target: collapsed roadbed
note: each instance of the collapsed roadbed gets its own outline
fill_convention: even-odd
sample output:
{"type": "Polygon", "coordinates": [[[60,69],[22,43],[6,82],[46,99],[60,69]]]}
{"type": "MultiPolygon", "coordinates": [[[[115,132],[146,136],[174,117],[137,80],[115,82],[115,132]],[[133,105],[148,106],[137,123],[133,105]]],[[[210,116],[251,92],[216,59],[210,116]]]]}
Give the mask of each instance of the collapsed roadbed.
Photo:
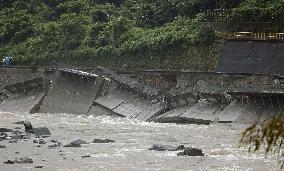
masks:
{"type": "Polygon", "coordinates": [[[198,72],[146,71],[112,71],[108,69],[102,68],[95,69],[87,72],[73,69],[59,69],[55,71],[50,71],[37,69],[1,68],[1,96],[0,111],[14,112],[45,113],[63,113],[86,114],[99,116],[105,115],[124,117],[146,121],[184,123],[207,124],[214,122],[229,123],[233,122],[250,123],[264,120],[277,115],[281,112],[284,106],[284,90],[283,77],[279,75],[251,74],[226,74],[220,73],[198,72]]]}

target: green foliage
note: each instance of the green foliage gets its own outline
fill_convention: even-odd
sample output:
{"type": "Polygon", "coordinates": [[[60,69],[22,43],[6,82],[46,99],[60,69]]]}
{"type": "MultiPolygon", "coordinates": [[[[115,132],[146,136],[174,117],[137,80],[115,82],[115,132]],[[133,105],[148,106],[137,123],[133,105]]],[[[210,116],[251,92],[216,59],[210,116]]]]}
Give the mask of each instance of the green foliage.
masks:
{"type": "Polygon", "coordinates": [[[215,68],[214,66],[206,64],[202,65],[200,63],[202,57],[207,61],[211,61],[215,65],[217,55],[214,51],[213,44],[218,37],[212,28],[201,23],[196,16],[206,6],[213,6],[217,4],[212,0],[191,0],[187,1],[183,0],[148,0],[144,1],[140,0],[124,0],[116,1],[110,0],[106,1],[96,0],[29,0],[25,1],[15,0],[6,0],[1,3],[0,14],[0,56],[8,55],[13,56],[17,64],[33,64],[48,65],[54,61],[59,61],[77,64],[83,61],[90,65],[96,63],[123,63],[129,63],[131,60],[142,65],[156,66],[176,64],[175,68],[183,64],[193,67],[206,70],[215,68]],[[212,52],[212,60],[207,60],[209,57],[202,52],[212,52]],[[199,57],[195,61],[193,54],[199,57]],[[191,62],[185,62],[184,59],[191,62]]]}
{"type": "Polygon", "coordinates": [[[277,21],[281,19],[284,13],[284,0],[246,0],[238,5],[235,9],[234,7],[231,15],[230,18],[231,21],[243,21],[247,20],[255,22],[260,21],[260,22],[267,21],[272,21],[276,20],[277,21]]]}
{"type": "Polygon", "coordinates": [[[241,145],[250,147],[249,148],[249,152],[253,151],[254,152],[260,150],[262,146],[263,147],[265,148],[266,154],[270,153],[274,154],[278,154],[282,156],[282,160],[280,160],[281,168],[283,168],[284,164],[284,155],[283,151],[284,135],[284,113],[280,113],[279,117],[270,119],[266,121],[260,125],[255,124],[246,129],[242,136],[241,140],[240,141],[241,145]]]}
{"type": "Polygon", "coordinates": [[[179,50],[191,46],[197,46],[210,45],[215,41],[216,37],[214,30],[208,27],[202,25],[198,25],[196,22],[186,18],[178,17],[174,21],[167,24],[161,27],[154,29],[133,28],[123,36],[125,40],[121,47],[125,50],[138,53],[147,53],[157,51],[165,52],[169,50],[179,50]]]}

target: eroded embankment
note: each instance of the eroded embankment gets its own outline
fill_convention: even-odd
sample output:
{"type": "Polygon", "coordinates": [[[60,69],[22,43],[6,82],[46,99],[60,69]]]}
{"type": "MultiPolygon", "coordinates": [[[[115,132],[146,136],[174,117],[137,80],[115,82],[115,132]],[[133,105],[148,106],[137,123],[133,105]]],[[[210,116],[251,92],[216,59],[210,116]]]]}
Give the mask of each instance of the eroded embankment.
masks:
{"type": "Polygon", "coordinates": [[[32,113],[36,112],[38,107],[43,100],[48,87],[46,87],[48,80],[49,74],[44,72],[44,70],[39,70],[36,68],[0,68],[0,80],[1,78],[0,87],[0,110],[4,112],[27,112],[32,113]]]}
{"type": "MultiPolygon", "coordinates": [[[[159,73],[149,72],[119,73],[104,69],[94,71],[89,73],[76,70],[65,69],[56,71],[55,75],[50,85],[43,75],[40,80],[32,79],[38,83],[23,90],[19,90],[13,93],[0,104],[0,110],[8,110],[22,112],[22,111],[48,113],[66,113],[119,116],[146,121],[208,124],[212,122],[234,122],[249,123],[266,119],[276,115],[284,108],[283,87],[281,84],[281,76],[267,75],[222,74],[212,73],[160,72],[159,73]],[[44,87],[50,87],[46,90],[44,87]]],[[[18,85],[16,87],[23,87],[18,85]]]]}
{"type": "Polygon", "coordinates": [[[255,75],[233,74],[200,73],[199,73],[183,73],[177,76],[177,84],[169,90],[168,94],[171,103],[171,107],[175,110],[170,110],[155,119],[156,121],[163,122],[185,122],[208,123],[216,121],[217,122],[236,122],[249,123],[268,118],[279,114],[279,113],[283,108],[283,87],[281,84],[281,77],[270,75],[255,75]]]}

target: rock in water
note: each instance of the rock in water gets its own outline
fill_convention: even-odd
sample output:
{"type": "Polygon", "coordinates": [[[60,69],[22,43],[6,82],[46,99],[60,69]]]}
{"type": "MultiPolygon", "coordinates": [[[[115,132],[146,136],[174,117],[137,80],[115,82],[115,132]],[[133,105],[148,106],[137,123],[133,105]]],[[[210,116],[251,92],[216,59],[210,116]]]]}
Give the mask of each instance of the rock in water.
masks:
{"type": "Polygon", "coordinates": [[[109,139],[94,139],[92,143],[112,143],[116,141],[109,139]]]}
{"type": "Polygon", "coordinates": [[[82,156],[80,157],[84,158],[91,157],[91,154],[88,153],[82,156]]]}
{"type": "Polygon", "coordinates": [[[175,146],[171,145],[163,145],[159,144],[155,144],[150,148],[149,149],[149,150],[164,151],[174,151],[181,150],[185,149],[184,145],[175,146]]]}
{"type": "Polygon", "coordinates": [[[16,162],[9,160],[5,162],[2,163],[9,164],[14,164],[16,162]]]}
{"type": "Polygon", "coordinates": [[[34,133],[34,130],[32,125],[31,122],[27,121],[24,121],[23,123],[25,127],[25,132],[34,133]]]}
{"type": "Polygon", "coordinates": [[[17,159],[16,158],[14,162],[20,164],[29,163],[33,163],[33,160],[32,159],[27,157],[22,157],[24,158],[17,159]]]}
{"type": "Polygon", "coordinates": [[[81,144],[87,144],[87,142],[83,140],[79,139],[76,139],[78,140],[75,140],[66,145],[62,146],[65,147],[81,147],[81,144]]]}
{"type": "Polygon", "coordinates": [[[12,124],[23,124],[27,121],[19,121],[14,123],[12,124]]]}
{"type": "Polygon", "coordinates": [[[44,136],[49,135],[47,136],[51,135],[50,130],[48,128],[44,127],[40,127],[38,128],[34,128],[33,131],[36,136],[44,136]]]}
{"type": "Polygon", "coordinates": [[[39,142],[39,144],[46,144],[46,142],[42,139],[40,139],[39,142]]]}
{"type": "Polygon", "coordinates": [[[54,144],[48,145],[49,148],[53,148],[60,147],[61,143],[58,143],[54,144]]]}
{"type": "Polygon", "coordinates": [[[22,134],[22,132],[18,130],[15,130],[13,133],[17,135],[20,134],[22,134]]]}
{"type": "Polygon", "coordinates": [[[204,156],[204,155],[201,149],[194,148],[188,147],[184,149],[184,151],[177,154],[179,156],[204,156]]]}
{"type": "Polygon", "coordinates": [[[56,143],[60,143],[61,144],[58,140],[54,139],[52,139],[51,142],[56,143]]]}
{"type": "Polygon", "coordinates": [[[19,142],[15,139],[16,140],[10,140],[9,143],[15,143],[19,142]]]}
{"type": "Polygon", "coordinates": [[[58,140],[52,139],[51,142],[55,144],[48,145],[49,149],[50,148],[60,147],[61,145],[61,144],[58,140]]]}
{"type": "Polygon", "coordinates": [[[3,132],[0,132],[0,140],[5,140],[8,136],[8,134],[3,132]]]}
{"type": "Polygon", "coordinates": [[[0,128],[0,132],[14,132],[14,130],[6,128],[0,128]]]}

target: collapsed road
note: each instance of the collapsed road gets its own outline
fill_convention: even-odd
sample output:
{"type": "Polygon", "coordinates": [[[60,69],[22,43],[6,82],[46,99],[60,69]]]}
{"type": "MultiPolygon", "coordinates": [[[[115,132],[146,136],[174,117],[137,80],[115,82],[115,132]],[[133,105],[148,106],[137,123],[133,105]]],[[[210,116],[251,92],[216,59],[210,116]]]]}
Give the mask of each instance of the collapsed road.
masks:
{"type": "Polygon", "coordinates": [[[11,79],[11,77],[4,78],[8,83],[1,82],[2,101],[0,104],[1,111],[10,112],[19,112],[40,113],[64,113],[85,114],[98,116],[105,115],[124,117],[146,121],[164,122],[185,123],[208,124],[214,122],[229,123],[233,122],[244,123],[251,123],[264,120],[277,115],[281,112],[284,106],[284,87],[282,83],[283,78],[279,75],[267,74],[232,74],[201,72],[145,72],[141,71],[133,72],[122,72],[101,68],[95,69],[87,72],[73,69],[59,69],[55,71],[38,70],[34,69],[1,68],[2,75],[8,75],[12,72],[16,72],[21,79],[11,79]],[[21,77],[18,73],[26,75],[21,77]]]}
{"type": "Polygon", "coordinates": [[[217,68],[215,72],[192,72],[151,70],[121,71],[102,68],[88,69],[51,69],[28,67],[22,67],[0,68],[0,154],[0,170],[31,170],[41,168],[45,170],[183,170],[270,170],[277,167],[277,156],[268,156],[261,154],[247,154],[246,149],[240,149],[238,144],[242,131],[250,124],[278,115],[283,109],[283,89],[284,85],[283,68],[275,63],[274,68],[266,67],[264,72],[257,72],[274,57],[256,53],[257,49],[267,50],[267,54],[271,53],[281,55],[281,47],[284,42],[268,43],[238,40],[237,47],[243,47],[234,53],[228,54],[234,46],[233,42],[226,43],[217,68]],[[27,128],[27,126],[46,131],[48,135],[40,136],[29,134],[36,131],[27,128]],[[23,126],[13,124],[22,122],[23,126]],[[188,124],[171,124],[173,123],[190,123],[188,124]]]}

